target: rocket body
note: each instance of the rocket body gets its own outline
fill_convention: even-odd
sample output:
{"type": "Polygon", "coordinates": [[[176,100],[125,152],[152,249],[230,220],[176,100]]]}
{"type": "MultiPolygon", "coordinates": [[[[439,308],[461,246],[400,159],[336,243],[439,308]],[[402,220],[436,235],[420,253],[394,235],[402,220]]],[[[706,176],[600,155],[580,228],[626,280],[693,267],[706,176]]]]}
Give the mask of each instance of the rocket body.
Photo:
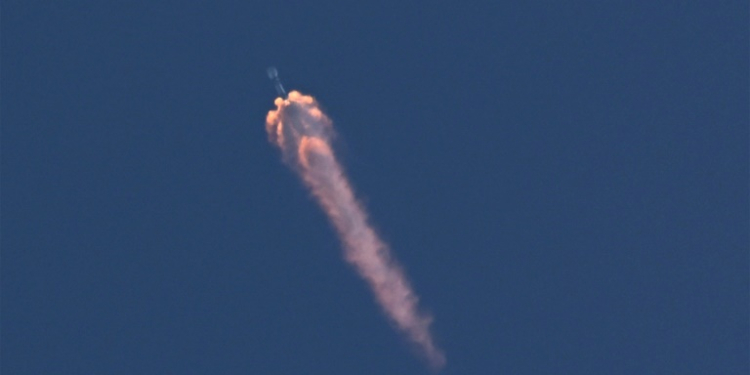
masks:
{"type": "Polygon", "coordinates": [[[287,94],[282,84],[278,75],[278,72],[276,68],[272,66],[267,69],[267,74],[269,78],[272,82],[278,95],[286,100],[287,94]]]}

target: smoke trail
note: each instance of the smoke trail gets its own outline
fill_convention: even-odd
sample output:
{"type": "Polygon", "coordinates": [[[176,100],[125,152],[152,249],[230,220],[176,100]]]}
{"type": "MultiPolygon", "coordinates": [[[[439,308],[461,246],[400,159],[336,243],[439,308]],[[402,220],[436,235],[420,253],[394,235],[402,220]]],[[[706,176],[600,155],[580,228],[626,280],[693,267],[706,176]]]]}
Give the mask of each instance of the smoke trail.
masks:
{"type": "Polygon", "coordinates": [[[418,348],[433,368],[439,369],[446,363],[443,353],[433,342],[429,329],[431,317],[419,311],[417,297],[412,290],[401,268],[392,257],[388,246],[380,240],[369,224],[365,211],[355,198],[351,187],[330,146],[333,130],[331,121],[323,114],[312,97],[292,91],[286,100],[278,97],[275,102],[277,109],[269,112],[266,121],[266,128],[271,142],[277,145],[281,150],[285,161],[300,175],[330,219],[342,241],[346,260],[354,266],[362,277],[368,282],[383,310],[395,324],[418,348]]]}

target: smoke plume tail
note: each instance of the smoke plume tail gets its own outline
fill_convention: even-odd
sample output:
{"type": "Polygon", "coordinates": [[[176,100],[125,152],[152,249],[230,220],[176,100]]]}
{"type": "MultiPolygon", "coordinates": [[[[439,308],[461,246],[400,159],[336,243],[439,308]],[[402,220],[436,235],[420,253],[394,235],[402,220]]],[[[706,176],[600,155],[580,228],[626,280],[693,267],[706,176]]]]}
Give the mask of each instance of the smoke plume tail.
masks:
{"type": "Polygon", "coordinates": [[[285,162],[299,174],[333,224],[343,245],[345,258],[369,284],[380,306],[395,325],[418,349],[434,369],[441,369],[445,363],[444,355],[434,342],[429,329],[432,320],[430,316],[419,310],[418,299],[407,279],[403,270],[394,259],[389,248],[377,235],[369,223],[365,210],[356,199],[350,184],[331,147],[331,140],[334,134],[331,122],[319,108],[317,102],[311,97],[292,90],[286,99],[277,98],[275,102],[277,108],[267,113],[266,128],[271,142],[280,148],[285,162]]]}

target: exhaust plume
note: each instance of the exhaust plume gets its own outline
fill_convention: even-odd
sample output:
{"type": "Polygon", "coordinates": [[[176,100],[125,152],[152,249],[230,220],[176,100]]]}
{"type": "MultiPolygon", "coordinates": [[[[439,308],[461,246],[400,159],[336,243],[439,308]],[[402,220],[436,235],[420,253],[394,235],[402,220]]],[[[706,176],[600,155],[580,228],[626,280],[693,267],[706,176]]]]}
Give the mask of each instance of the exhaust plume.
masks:
{"type": "Polygon", "coordinates": [[[330,143],[334,134],[331,122],[319,108],[315,99],[292,90],[286,99],[278,98],[274,101],[277,108],[267,113],[266,128],[270,141],[280,148],[285,162],[299,174],[331,221],[343,245],[345,258],[369,284],[383,310],[401,332],[413,343],[434,369],[440,369],[445,363],[444,353],[434,344],[429,328],[432,318],[419,310],[417,297],[409,284],[404,272],[392,256],[388,247],[377,235],[368,222],[367,214],[355,197],[349,182],[335,156],[330,143]]]}

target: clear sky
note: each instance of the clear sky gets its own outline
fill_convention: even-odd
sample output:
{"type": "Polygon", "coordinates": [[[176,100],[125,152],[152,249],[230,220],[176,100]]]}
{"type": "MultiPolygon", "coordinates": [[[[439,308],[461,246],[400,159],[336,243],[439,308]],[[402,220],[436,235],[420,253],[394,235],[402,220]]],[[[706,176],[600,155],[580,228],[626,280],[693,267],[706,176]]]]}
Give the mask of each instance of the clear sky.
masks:
{"type": "Polygon", "coordinates": [[[334,228],[267,138],[263,123],[276,95],[265,68],[275,64],[286,87],[316,96],[338,131],[336,150],[377,231],[403,265],[423,307],[434,316],[432,331],[448,360],[443,374],[747,374],[749,370],[749,112],[748,1],[524,1],[442,2],[74,1],[10,1],[3,2],[0,23],[1,148],[0,373],[9,374],[428,374],[429,370],[383,315],[367,286],[344,260],[334,228]]]}

